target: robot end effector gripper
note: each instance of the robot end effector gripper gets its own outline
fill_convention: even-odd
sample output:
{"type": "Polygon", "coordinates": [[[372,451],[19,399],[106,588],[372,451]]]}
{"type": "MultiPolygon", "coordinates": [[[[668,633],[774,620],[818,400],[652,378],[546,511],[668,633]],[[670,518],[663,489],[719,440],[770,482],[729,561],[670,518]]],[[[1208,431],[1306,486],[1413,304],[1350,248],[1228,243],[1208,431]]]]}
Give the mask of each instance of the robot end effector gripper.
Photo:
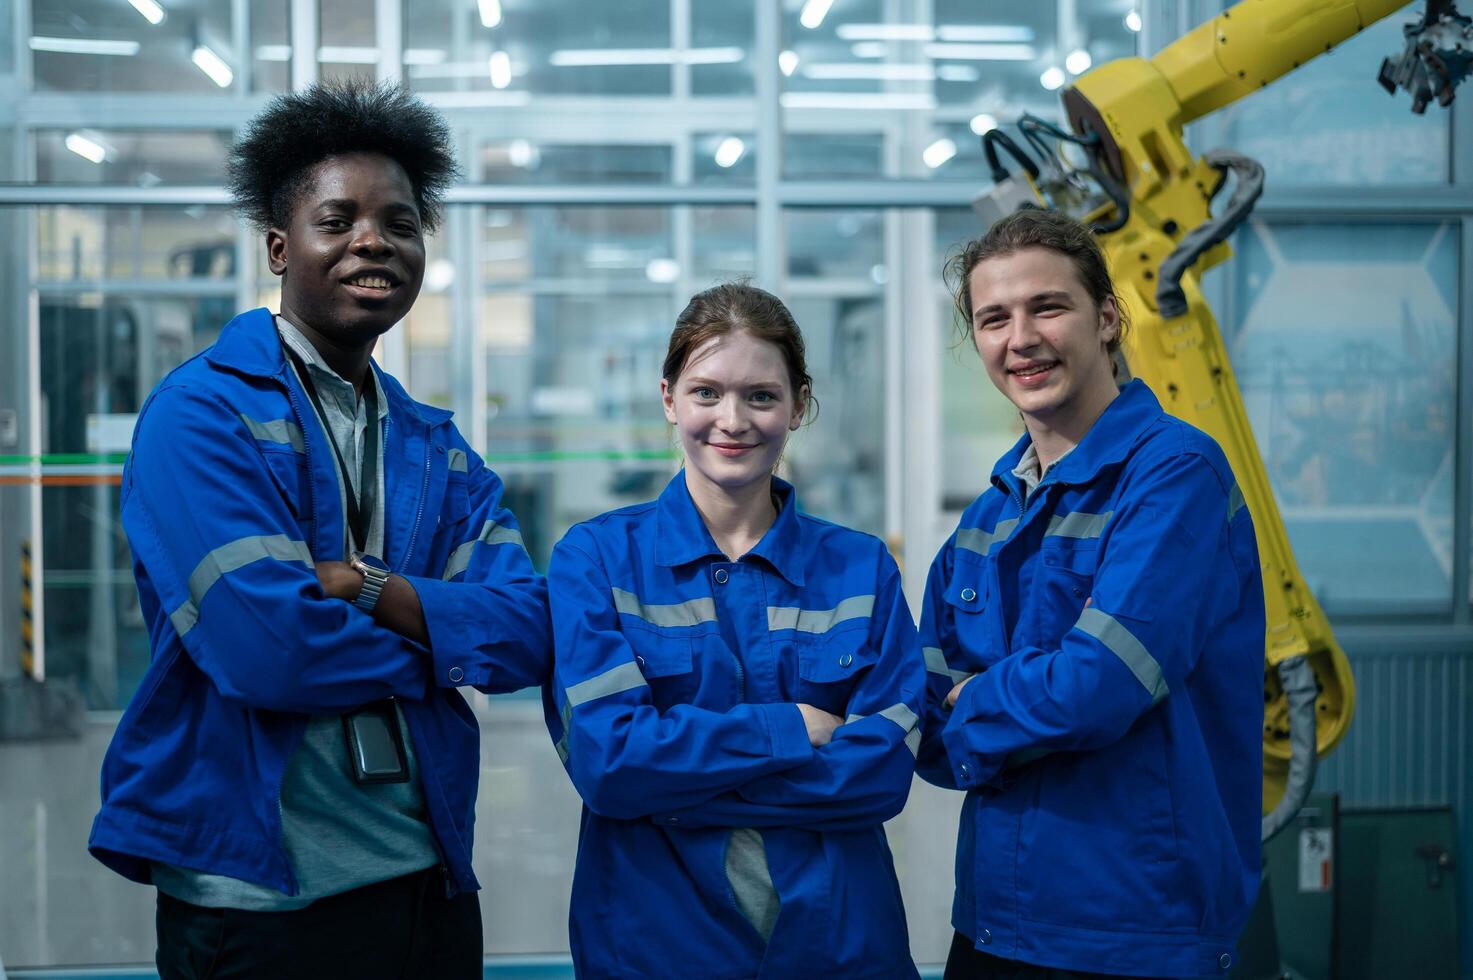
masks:
{"type": "Polygon", "coordinates": [[[1423,19],[1403,27],[1407,45],[1399,55],[1384,59],[1377,80],[1393,96],[1400,87],[1412,95],[1412,111],[1420,115],[1434,98],[1444,108],[1453,102],[1455,88],[1467,77],[1473,64],[1473,20],[1457,12],[1452,0],[1429,0],[1423,19]]]}

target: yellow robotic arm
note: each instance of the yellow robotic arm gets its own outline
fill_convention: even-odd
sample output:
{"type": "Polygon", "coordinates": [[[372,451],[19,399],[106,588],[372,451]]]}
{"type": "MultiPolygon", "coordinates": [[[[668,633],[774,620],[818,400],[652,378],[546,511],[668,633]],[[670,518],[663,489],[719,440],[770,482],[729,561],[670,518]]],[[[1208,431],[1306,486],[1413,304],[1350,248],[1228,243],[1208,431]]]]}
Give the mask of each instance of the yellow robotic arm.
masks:
{"type": "MultiPolygon", "coordinates": [[[[993,144],[999,144],[1023,164],[1028,176],[1006,179],[975,205],[984,221],[1020,206],[1045,204],[1071,211],[1093,224],[1133,323],[1124,345],[1128,370],[1151,386],[1169,412],[1209,432],[1225,450],[1255,522],[1264,577],[1266,608],[1264,775],[1265,840],[1293,816],[1312,784],[1315,760],[1340,742],[1354,713],[1355,690],[1349,664],[1296,564],[1216,321],[1201,295],[1200,275],[1231,255],[1226,238],[1251,208],[1262,186],[1262,168],[1252,161],[1220,150],[1197,158],[1183,142],[1184,125],[1252,93],[1404,6],[1404,0],[1243,0],[1149,59],[1117,59],[1081,77],[1062,96],[1072,135],[1025,116],[1021,127],[1037,149],[1040,128],[1082,145],[1098,192],[1061,164],[1042,174],[1018,146],[998,132],[983,138],[995,180],[1006,176],[993,144]],[[1216,217],[1211,205],[1231,170],[1237,175],[1233,197],[1216,217]]],[[[1407,50],[1398,63],[1389,59],[1380,71],[1383,86],[1411,90],[1417,112],[1433,97],[1445,105],[1468,66],[1460,54],[1473,33],[1447,0],[1430,0],[1424,21],[1406,28],[1407,50]]]]}

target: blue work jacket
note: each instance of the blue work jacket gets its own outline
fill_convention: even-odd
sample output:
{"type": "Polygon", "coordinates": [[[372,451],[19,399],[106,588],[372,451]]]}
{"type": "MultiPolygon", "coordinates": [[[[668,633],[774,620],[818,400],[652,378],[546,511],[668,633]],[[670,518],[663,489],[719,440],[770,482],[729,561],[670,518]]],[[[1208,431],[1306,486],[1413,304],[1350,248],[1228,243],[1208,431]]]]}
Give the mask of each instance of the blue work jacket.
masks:
{"type": "Polygon", "coordinates": [[[958,838],[953,926],[984,952],[1037,965],[1083,971],[1171,977],[1225,975],[1257,890],[1260,866],[1262,683],[1266,615],[1252,521],[1223,453],[1210,437],[1164,412],[1150,389],[1137,379],[1126,386],[1076,447],[1052,467],[1028,499],[1015,470],[1030,443],[1026,435],[992,470],[992,487],[970,505],[930,569],[921,628],[928,670],[928,709],[919,772],[936,785],[966,790],[958,838]],[[941,703],[955,683],[971,675],[953,712],[941,703]]]}
{"type": "Polygon", "coordinates": [[[577,974],[585,978],[914,977],[901,898],[882,823],[902,810],[912,780],[925,684],[923,662],[895,563],[879,539],[802,514],[790,485],[773,480],[782,507],[772,527],[749,553],[733,563],[719,551],[696,510],[681,471],[655,502],[618,510],[573,527],[555,549],[548,572],[557,652],[548,723],[574,784],[585,801],[570,912],[571,945],[577,974]],[[827,746],[813,749],[797,704],[801,701],[846,718],[827,746]]]}
{"type": "Polygon", "coordinates": [[[88,847],[105,865],[146,884],[154,861],[232,877],[295,895],[298,889],[283,845],[279,795],[283,775],[312,715],[340,713],[392,696],[401,704],[414,747],[430,821],[453,891],[478,888],[470,863],[479,753],[478,722],[456,688],[463,683],[499,693],[537,684],[549,676],[551,645],[544,580],[534,572],[512,516],[500,505],[503,485],[461,437],[445,411],[412,401],[393,378],[378,372],[390,408],[383,432],[385,561],[413,585],[422,606],[430,643],[423,647],[388,630],[349,603],[325,596],[313,571],[314,560],[342,560],[345,536],[336,459],[308,398],[287,364],[271,314],[260,308],[234,318],[214,345],[166,376],[141,411],[121,485],[122,513],[152,652],[152,662],[118,725],[101,770],[102,803],[88,847]]]}

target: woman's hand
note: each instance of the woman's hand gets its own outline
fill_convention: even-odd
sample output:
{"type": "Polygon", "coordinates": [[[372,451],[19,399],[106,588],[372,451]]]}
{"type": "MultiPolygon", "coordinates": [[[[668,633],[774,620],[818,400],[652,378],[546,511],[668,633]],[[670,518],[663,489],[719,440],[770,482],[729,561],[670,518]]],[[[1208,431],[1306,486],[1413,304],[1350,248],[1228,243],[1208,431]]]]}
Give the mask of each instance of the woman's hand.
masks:
{"type": "Polygon", "coordinates": [[[841,717],[807,704],[799,703],[797,706],[803,718],[811,745],[816,748],[829,744],[834,730],[844,723],[841,717]]]}
{"type": "Polygon", "coordinates": [[[953,687],[944,700],[944,707],[947,711],[954,709],[962,689],[968,682],[976,676],[975,674],[964,679],[953,687]]]}

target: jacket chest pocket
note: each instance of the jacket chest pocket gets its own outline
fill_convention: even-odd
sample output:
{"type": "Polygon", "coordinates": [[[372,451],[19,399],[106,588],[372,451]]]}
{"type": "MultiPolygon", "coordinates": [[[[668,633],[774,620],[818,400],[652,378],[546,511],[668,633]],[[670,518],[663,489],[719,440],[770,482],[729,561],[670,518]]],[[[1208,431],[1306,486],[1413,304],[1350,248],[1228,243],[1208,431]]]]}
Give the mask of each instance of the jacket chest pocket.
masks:
{"type": "Polygon", "coordinates": [[[633,651],[635,661],[650,687],[652,701],[660,712],[679,704],[694,704],[714,710],[725,710],[741,700],[738,694],[735,660],[719,635],[700,633],[662,633],[634,628],[626,631],[625,635],[633,651]]]}
{"type": "Polygon", "coordinates": [[[469,518],[468,478],[465,472],[452,469],[448,476],[445,493],[439,509],[437,527],[440,531],[457,528],[469,518]]]}
{"type": "Polygon", "coordinates": [[[796,699],[842,717],[846,715],[851,694],[858,681],[878,662],[879,652],[869,641],[869,619],[863,619],[848,627],[841,627],[823,634],[797,634],[794,640],[798,656],[798,677],[796,699]]]}
{"type": "Polygon", "coordinates": [[[1065,634],[1072,627],[1087,604],[1091,602],[1099,555],[1097,546],[1091,545],[1066,547],[1045,545],[1042,551],[1038,596],[1039,600],[1035,602],[1037,643],[1045,649],[1057,648],[1065,634]]]}
{"type": "Polygon", "coordinates": [[[305,455],[296,452],[265,449],[262,454],[272,481],[294,517],[305,527],[314,516],[310,513],[311,487],[311,478],[305,455]]]}
{"type": "Polygon", "coordinates": [[[990,593],[988,578],[988,559],[973,560],[958,555],[953,566],[953,572],[943,597],[951,612],[959,650],[944,651],[955,669],[981,670],[1002,658],[1004,652],[993,639],[996,632],[992,620],[994,598],[990,593]]]}

